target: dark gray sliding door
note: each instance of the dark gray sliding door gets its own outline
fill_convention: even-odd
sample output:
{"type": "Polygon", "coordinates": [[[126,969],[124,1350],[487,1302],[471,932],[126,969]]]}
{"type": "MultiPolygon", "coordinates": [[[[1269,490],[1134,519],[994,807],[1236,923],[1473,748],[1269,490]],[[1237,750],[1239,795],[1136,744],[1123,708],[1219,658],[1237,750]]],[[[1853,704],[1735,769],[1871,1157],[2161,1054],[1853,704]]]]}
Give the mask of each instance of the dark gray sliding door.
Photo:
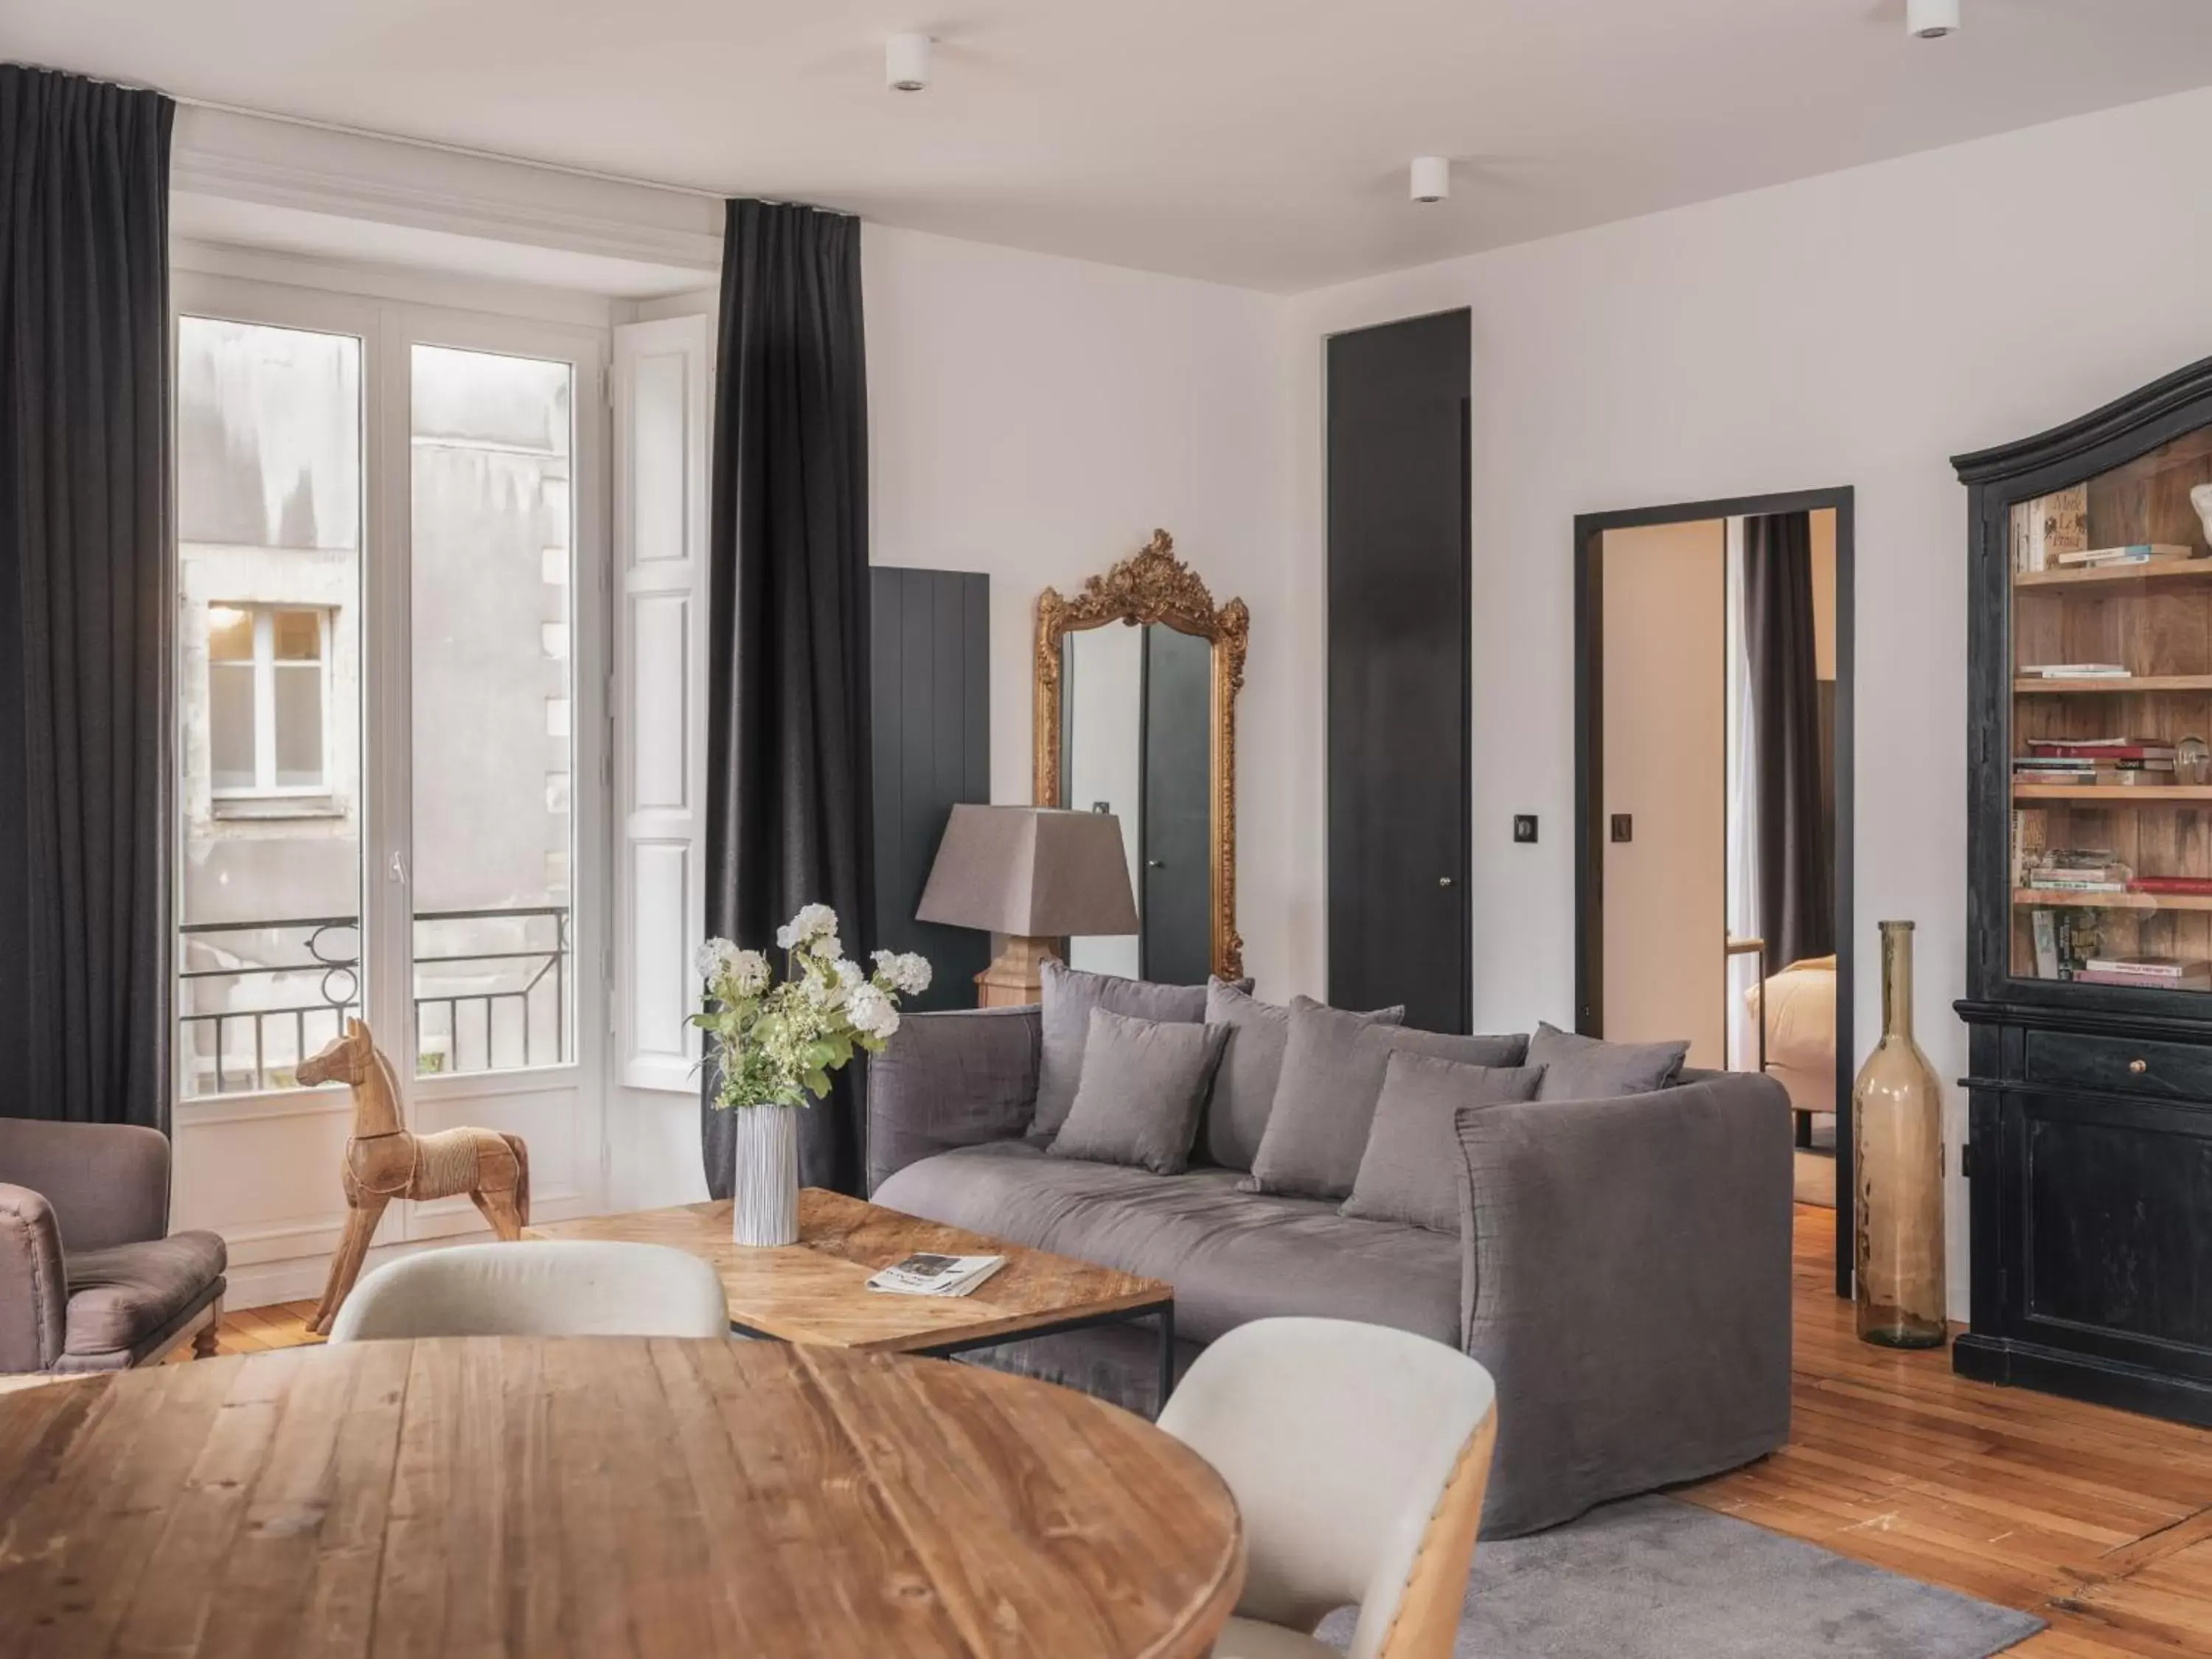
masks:
{"type": "Polygon", "coordinates": [[[1464,309],[1338,336],[1328,341],[1327,407],[1328,659],[1327,719],[1328,991],[1333,1004],[1358,1010],[1404,1003],[1407,1024],[1440,1031],[1467,1031],[1470,1016],[1468,636],[1470,324],[1464,309]]]}
{"type": "Polygon", "coordinates": [[[989,935],[973,930],[916,922],[915,914],[952,805],[989,800],[988,578],[983,574],[878,567],[872,569],[872,670],[874,826],[878,923],[874,939],[850,941],[852,946],[921,951],[935,968],[931,990],[906,1005],[922,1011],[974,1006],[974,977],[991,958],[989,935]]]}

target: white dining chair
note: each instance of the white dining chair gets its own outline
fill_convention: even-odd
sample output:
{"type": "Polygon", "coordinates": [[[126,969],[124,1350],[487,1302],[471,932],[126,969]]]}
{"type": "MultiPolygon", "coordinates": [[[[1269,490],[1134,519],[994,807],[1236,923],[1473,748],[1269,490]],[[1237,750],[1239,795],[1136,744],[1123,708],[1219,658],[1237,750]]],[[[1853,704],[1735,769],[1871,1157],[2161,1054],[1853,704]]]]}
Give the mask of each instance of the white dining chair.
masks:
{"type": "Polygon", "coordinates": [[[1346,1321],[1274,1317],[1241,1326],[1210,1346],[1194,1361],[1158,1418],[1158,1426],[1193,1448],[1223,1476],[1246,1524],[1248,1571],[1242,1597],[1213,1650],[1217,1659],[1335,1659],[1336,1651],[1309,1634],[1328,1613],[1350,1603],[1360,1607],[1348,1659],[1450,1659],[1458,1631],[1497,1428],[1494,1382],[1484,1367],[1452,1347],[1402,1331],[1346,1321]]]}
{"type": "Polygon", "coordinates": [[[669,1247],[637,1243],[526,1240],[436,1249],[388,1262],[362,1279],[341,1308],[329,1335],[332,1343],[369,1340],[485,1335],[728,1337],[727,1304],[720,1276],[707,1261],[669,1247]]]}

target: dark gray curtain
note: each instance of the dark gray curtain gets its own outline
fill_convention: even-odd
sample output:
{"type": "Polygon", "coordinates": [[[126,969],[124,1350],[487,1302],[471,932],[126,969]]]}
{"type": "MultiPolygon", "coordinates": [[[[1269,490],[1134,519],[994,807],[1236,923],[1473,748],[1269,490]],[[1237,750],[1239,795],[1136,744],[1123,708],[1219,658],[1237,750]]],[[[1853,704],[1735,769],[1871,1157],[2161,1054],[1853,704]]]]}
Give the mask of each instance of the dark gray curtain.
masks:
{"type": "Polygon", "coordinates": [[[1821,700],[1817,666],[1810,517],[1806,513],[1747,517],[1744,533],[1746,637],[1751,684],[1759,813],[1758,843],[1760,925],[1771,969],[1833,951],[1832,831],[1824,774],[1821,700]]]}
{"type": "MultiPolygon", "coordinates": [[[[837,909],[848,951],[857,958],[873,945],[866,401],[859,221],[805,207],[739,200],[729,203],[724,252],[714,442],[709,678],[707,925],[710,933],[772,950],[774,932],[804,902],[825,902],[837,909]]],[[[858,1066],[850,1066],[830,1097],[801,1115],[801,1182],[857,1193],[861,1179],[858,1066]]],[[[726,1197],[732,1176],[728,1123],[702,1100],[702,1152],[709,1191],[726,1197]]]]}
{"type": "Polygon", "coordinates": [[[160,95],[10,64],[0,66],[0,1115],[167,1126],[169,744],[167,176],[173,105],[160,95]]]}

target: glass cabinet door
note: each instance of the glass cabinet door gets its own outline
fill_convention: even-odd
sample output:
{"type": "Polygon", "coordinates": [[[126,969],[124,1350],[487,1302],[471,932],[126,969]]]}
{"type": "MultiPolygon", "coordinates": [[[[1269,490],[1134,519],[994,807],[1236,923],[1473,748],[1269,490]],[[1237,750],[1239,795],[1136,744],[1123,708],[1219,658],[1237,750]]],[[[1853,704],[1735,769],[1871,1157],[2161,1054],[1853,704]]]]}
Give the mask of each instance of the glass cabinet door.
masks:
{"type": "Polygon", "coordinates": [[[2205,742],[2212,732],[2212,560],[2192,492],[2212,483],[2212,433],[2196,433],[2073,488],[2016,503],[2011,510],[2010,970],[2014,978],[2186,993],[2212,991],[2212,770],[2205,742]]]}

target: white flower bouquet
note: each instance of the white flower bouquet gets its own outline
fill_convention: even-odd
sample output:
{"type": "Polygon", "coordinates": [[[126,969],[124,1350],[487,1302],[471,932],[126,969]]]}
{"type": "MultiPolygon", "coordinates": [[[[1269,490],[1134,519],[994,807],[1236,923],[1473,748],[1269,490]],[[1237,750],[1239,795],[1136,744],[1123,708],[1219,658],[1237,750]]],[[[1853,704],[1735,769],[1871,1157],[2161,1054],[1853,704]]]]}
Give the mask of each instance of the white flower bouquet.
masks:
{"type": "Polygon", "coordinates": [[[691,1021],[708,1034],[720,1071],[714,1103],[720,1109],[767,1105],[802,1106],[829,1093],[832,1073],[849,1062],[857,1050],[878,1054],[899,1025],[897,998],[926,991],[933,978],[930,963],[919,954],[878,951],[872,975],[844,957],[835,911],[824,904],[808,904],[777,933],[776,945],[787,952],[787,977],[779,984],[766,956],[718,937],[702,945],[696,965],[705,984],[704,1007],[691,1021]]]}

